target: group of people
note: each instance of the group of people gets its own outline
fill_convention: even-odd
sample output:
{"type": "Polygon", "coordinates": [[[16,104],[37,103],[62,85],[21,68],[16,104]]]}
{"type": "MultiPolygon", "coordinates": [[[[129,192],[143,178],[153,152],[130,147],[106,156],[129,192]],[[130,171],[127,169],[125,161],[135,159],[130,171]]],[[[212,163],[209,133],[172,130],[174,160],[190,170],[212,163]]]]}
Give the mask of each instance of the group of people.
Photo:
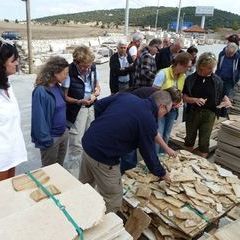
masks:
{"type": "MultiPolygon", "coordinates": [[[[31,138],[36,148],[40,148],[42,166],[47,166],[54,163],[64,164],[67,151],[68,155],[65,167],[78,178],[79,172],[79,163],[83,152],[81,139],[84,133],[94,118],[94,110],[93,105],[100,93],[100,89],[97,71],[94,63],[94,55],[90,48],[85,46],[80,46],[75,49],[73,53],[73,61],[70,65],[63,57],[58,56],[50,57],[40,70],[37,75],[32,94],[31,134],[31,138]]],[[[18,105],[15,97],[8,76],[15,74],[19,56],[15,45],[8,41],[1,39],[0,44],[0,101],[1,105],[0,112],[0,134],[1,138],[0,155],[0,181],[15,176],[15,167],[22,162],[27,161],[27,154],[22,132],[20,126],[20,115],[18,105]]]]}
{"type": "Polygon", "coordinates": [[[94,63],[94,55],[90,48],[85,46],[78,46],[73,53],[73,61],[70,65],[63,57],[51,57],[41,69],[37,76],[35,87],[32,96],[32,109],[31,134],[32,140],[36,147],[40,149],[41,154],[42,166],[46,166],[55,163],[63,164],[77,179],[79,175],[79,167],[83,153],[82,138],[84,134],[94,119],[94,104],[100,93],[99,77],[94,63]],[[68,151],[68,156],[64,162],[65,156],[68,151]]]}
{"type": "MultiPolygon", "coordinates": [[[[100,93],[99,75],[94,62],[94,55],[90,48],[85,46],[78,46],[73,53],[73,61],[70,65],[64,58],[58,56],[52,57],[45,63],[37,75],[32,96],[31,136],[36,148],[40,148],[42,167],[55,163],[62,165],[83,183],[88,183],[97,188],[106,201],[107,211],[118,211],[121,207],[123,192],[121,180],[121,173],[137,164],[137,148],[150,172],[157,176],[162,180],[171,181],[168,173],[159,161],[158,153],[166,153],[170,156],[176,156],[176,152],[167,145],[174,121],[178,118],[179,109],[184,103],[186,126],[186,133],[185,146],[192,152],[198,131],[199,135],[198,154],[206,158],[209,150],[209,139],[216,116],[221,108],[232,106],[229,97],[234,84],[238,81],[240,68],[238,47],[236,43],[230,41],[220,54],[218,62],[215,55],[209,52],[203,53],[197,58],[198,49],[192,45],[185,53],[182,49],[183,40],[177,39],[172,43],[158,39],[151,40],[148,45],[141,47],[142,36],[138,33],[134,33],[131,44],[119,40],[116,53],[110,57],[110,77],[109,81],[111,93],[109,97],[97,100],[100,93]],[[214,73],[216,65],[218,70],[214,73]]],[[[15,73],[18,62],[18,54],[15,46],[1,40],[0,45],[0,138],[2,139],[0,147],[0,180],[14,176],[15,166],[28,159],[20,126],[19,109],[7,76],[15,73]]]]}

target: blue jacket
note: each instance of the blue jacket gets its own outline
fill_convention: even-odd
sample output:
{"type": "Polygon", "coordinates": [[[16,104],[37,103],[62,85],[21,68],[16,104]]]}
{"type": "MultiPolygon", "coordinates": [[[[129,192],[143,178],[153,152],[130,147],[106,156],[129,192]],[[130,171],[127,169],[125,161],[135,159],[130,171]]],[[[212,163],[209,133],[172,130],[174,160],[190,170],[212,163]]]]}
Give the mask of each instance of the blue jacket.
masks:
{"type": "MultiPolygon", "coordinates": [[[[237,51],[234,56],[233,64],[232,66],[228,66],[232,69],[232,73],[233,79],[232,77],[233,84],[237,83],[240,77],[240,52],[238,51],[237,51]]],[[[225,56],[225,47],[220,53],[218,59],[218,61],[217,68],[215,73],[220,77],[222,77],[221,74],[221,70],[222,66],[225,56]]],[[[223,79],[221,80],[226,80],[224,79],[223,79]]]]}
{"type": "Polygon", "coordinates": [[[32,94],[32,106],[31,129],[31,135],[32,141],[35,145],[36,149],[37,148],[45,149],[49,147],[53,144],[53,139],[51,135],[52,121],[55,109],[55,97],[47,87],[43,86],[40,85],[35,88],[32,94]]]}
{"type": "Polygon", "coordinates": [[[156,176],[164,176],[166,172],[160,163],[155,150],[155,137],[158,133],[157,116],[158,109],[155,103],[151,98],[145,99],[141,99],[129,93],[120,93],[97,101],[95,105],[95,115],[96,119],[92,122],[89,128],[83,136],[82,141],[83,148],[88,155],[97,161],[105,164],[111,166],[119,164],[119,159],[123,156],[139,147],[139,149],[141,154],[149,170],[156,176]]]}

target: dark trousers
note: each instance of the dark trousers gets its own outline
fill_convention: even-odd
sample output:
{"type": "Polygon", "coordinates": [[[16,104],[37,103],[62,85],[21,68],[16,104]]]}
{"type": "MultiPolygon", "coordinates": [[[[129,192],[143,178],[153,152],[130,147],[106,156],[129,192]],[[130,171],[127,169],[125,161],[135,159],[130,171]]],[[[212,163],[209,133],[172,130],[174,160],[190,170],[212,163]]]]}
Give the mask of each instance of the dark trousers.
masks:
{"type": "Polygon", "coordinates": [[[193,147],[194,146],[197,135],[198,131],[199,133],[199,151],[203,153],[208,153],[209,151],[209,147],[210,137],[215,120],[215,113],[210,110],[206,109],[202,109],[198,108],[199,109],[192,109],[188,112],[186,116],[186,131],[185,146],[189,147],[193,147]]]}

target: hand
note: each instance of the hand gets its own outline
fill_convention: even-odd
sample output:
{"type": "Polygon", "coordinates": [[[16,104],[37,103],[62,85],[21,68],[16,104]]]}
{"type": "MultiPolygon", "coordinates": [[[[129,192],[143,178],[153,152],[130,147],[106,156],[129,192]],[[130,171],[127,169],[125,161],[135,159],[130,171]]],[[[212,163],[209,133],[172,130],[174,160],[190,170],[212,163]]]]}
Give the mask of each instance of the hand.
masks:
{"type": "Polygon", "coordinates": [[[177,153],[171,148],[169,147],[165,150],[167,154],[171,157],[176,157],[177,155],[177,153]]]}
{"type": "Polygon", "coordinates": [[[201,106],[205,105],[205,104],[207,100],[207,99],[200,98],[196,98],[195,100],[195,104],[196,104],[201,107],[201,106]]]}
{"type": "Polygon", "coordinates": [[[181,102],[177,104],[173,104],[172,108],[175,109],[181,108],[180,107],[184,104],[181,102]]]}
{"type": "Polygon", "coordinates": [[[88,106],[92,104],[91,99],[87,100],[88,99],[83,99],[79,100],[80,104],[82,104],[84,106],[88,106]]]}
{"type": "Polygon", "coordinates": [[[91,94],[91,98],[90,99],[92,103],[97,99],[95,95],[93,94],[91,94]]]}
{"type": "Polygon", "coordinates": [[[217,107],[218,108],[223,108],[221,107],[228,108],[232,107],[232,104],[229,98],[225,96],[223,100],[217,107]]]}
{"type": "Polygon", "coordinates": [[[169,183],[170,181],[171,183],[171,179],[170,176],[168,172],[166,172],[166,174],[162,177],[160,178],[163,180],[169,183]]]}
{"type": "Polygon", "coordinates": [[[95,97],[98,97],[100,94],[100,89],[101,88],[97,87],[94,89],[94,93],[95,97]]]}

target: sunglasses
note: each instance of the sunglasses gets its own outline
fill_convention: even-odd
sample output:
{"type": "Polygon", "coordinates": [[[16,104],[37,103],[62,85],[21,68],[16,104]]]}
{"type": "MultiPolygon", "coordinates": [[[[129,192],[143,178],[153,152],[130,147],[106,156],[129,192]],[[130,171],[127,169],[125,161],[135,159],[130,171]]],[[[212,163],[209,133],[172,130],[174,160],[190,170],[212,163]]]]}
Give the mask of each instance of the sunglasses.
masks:
{"type": "Polygon", "coordinates": [[[0,46],[0,51],[4,46],[8,46],[15,47],[14,43],[10,41],[8,41],[2,38],[0,38],[1,45],[0,46]]]}

